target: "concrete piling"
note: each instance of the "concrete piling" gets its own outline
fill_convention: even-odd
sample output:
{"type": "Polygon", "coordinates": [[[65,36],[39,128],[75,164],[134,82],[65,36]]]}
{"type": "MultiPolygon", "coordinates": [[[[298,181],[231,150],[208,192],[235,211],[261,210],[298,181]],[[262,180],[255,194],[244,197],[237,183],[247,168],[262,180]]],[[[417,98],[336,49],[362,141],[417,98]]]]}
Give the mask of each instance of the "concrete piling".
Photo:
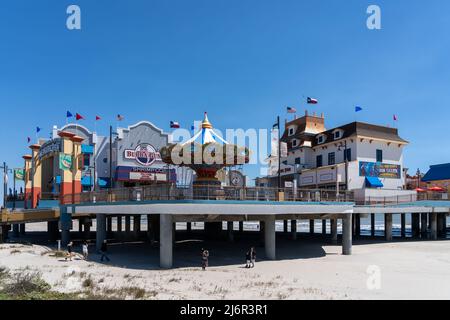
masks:
{"type": "Polygon", "coordinates": [[[392,233],[393,221],[393,217],[392,213],[386,213],[385,216],[385,237],[386,241],[392,241],[393,237],[392,233]]]}
{"type": "Polygon", "coordinates": [[[343,255],[351,255],[352,253],[352,214],[346,214],[344,218],[342,220],[343,227],[342,242],[342,251],[343,255]]]}
{"type": "Polygon", "coordinates": [[[102,244],[106,238],[106,215],[104,214],[97,214],[96,217],[96,246],[97,250],[101,249],[102,244]]]}
{"type": "Polygon", "coordinates": [[[338,222],[337,219],[332,219],[330,220],[331,224],[331,232],[332,244],[336,245],[338,241],[337,223],[338,222]]]}
{"type": "Polygon", "coordinates": [[[168,269],[172,268],[173,262],[173,219],[172,215],[166,214],[161,214],[160,217],[160,267],[164,269],[168,269]]]}
{"type": "Polygon", "coordinates": [[[268,216],[265,221],[264,226],[264,242],[265,248],[266,258],[270,260],[275,260],[276,258],[276,237],[275,220],[275,216],[268,216]]]}
{"type": "Polygon", "coordinates": [[[297,220],[291,220],[291,239],[293,240],[297,240],[297,220]]]}
{"type": "Polygon", "coordinates": [[[432,240],[437,240],[437,213],[433,212],[431,213],[429,213],[430,224],[430,228],[431,232],[430,231],[430,236],[432,240]]]}

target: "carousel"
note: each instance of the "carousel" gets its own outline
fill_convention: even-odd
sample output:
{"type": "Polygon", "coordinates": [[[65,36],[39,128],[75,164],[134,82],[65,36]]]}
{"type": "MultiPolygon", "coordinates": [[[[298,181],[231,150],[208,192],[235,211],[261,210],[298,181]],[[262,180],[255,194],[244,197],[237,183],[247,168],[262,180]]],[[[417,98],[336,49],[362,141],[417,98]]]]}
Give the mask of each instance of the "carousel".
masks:
{"type": "Polygon", "coordinates": [[[217,173],[224,168],[249,163],[249,152],[248,148],[235,145],[229,143],[216,133],[208,119],[206,111],[200,129],[192,138],[184,142],[176,144],[171,144],[161,149],[160,153],[163,161],[167,164],[190,167],[196,174],[195,179],[193,183],[195,188],[216,186],[220,188],[221,183],[217,177],[217,173]]]}

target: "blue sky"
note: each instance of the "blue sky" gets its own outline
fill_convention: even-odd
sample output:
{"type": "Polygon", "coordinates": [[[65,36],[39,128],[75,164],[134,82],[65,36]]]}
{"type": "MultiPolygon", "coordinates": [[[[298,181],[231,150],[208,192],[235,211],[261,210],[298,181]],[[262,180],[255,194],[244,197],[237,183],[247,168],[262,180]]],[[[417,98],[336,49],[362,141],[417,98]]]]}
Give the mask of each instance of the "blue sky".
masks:
{"type": "MultiPolygon", "coordinates": [[[[308,110],[325,113],[328,128],[355,121],[354,105],[364,107],[357,120],[391,126],[393,113],[398,114],[400,135],[410,143],[405,152],[405,166],[414,172],[419,168],[424,171],[432,164],[450,162],[450,152],[447,127],[450,111],[450,43],[448,32],[450,2],[442,0],[421,1],[307,0],[266,1],[262,0],[135,0],[131,1],[97,0],[17,0],[0,2],[0,107],[1,111],[0,160],[14,167],[23,165],[21,155],[28,153],[26,137],[34,135],[35,126],[43,127],[42,136],[47,136],[54,124],[63,125],[67,108],[90,118],[85,124],[92,127],[96,113],[105,119],[98,127],[99,133],[106,133],[116,114],[124,114],[126,125],[145,119],[169,131],[169,120],[176,120],[186,128],[206,110],[216,128],[270,128],[278,114],[284,119],[286,106],[293,106],[302,112],[306,107],[302,95],[317,97],[320,103],[308,110]],[[71,4],[80,5],[82,13],[82,31],[69,31],[66,27],[66,8],[71,4]],[[366,28],[366,10],[369,4],[378,4],[382,11],[382,30],[372,31],[366,28]]],[[[246,172],[253,177],[259,173],[256,167],[246,167],[246,172]]]]}

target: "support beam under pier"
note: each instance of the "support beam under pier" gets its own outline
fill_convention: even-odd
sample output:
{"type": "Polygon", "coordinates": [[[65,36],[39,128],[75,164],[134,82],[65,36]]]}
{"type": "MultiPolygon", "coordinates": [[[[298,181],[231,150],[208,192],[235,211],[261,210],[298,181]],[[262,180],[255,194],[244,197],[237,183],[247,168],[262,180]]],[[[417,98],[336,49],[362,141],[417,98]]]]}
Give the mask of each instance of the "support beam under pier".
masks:
{"type": "Polygon", "coordinates": [[[106,215],[104,214],[96,214],[96,246],[97,250],[100,250],[103,242],[106,240],[106,230],[107,226],[106,221],[106,215]]]}
{"type": "Polygon", "coordinates": [[[291,220],[291,236],[292,240],[297,240],[297,220],[291,220]]]}
{"type": "Polygon", "coordinates": [[[346,214],[346,215],[342,220],[343,225],[342,244],[342,251],[343,255],[351,255],[352,253],[352,214],[346,214]]]}
{"type": "Polygon", "coordinates": [[[393,237],[392,235],[393,217],[391,213],[387,213],[386,215],[385,213],[385,240],[388,241],[392,241],[393,237]]]}
{"type": "Polygon", "coordinates": [[[430,225],[431,232],[430,235],[432,240],[437,240],[437,213],[433,212],[431,213],[429,213],[430,225]]]}
{"type": "Polygon", "coordinates": [[[265,220],[264,227],[264,242],[265,248],[266,258],[270,260],[275,260],[276,258],[276,237],[275,220],[275,216],[270,216],[265,220]]]}
{"type": "Polygon", "coordinates": [[[160,215],[160,267],[164,269],[168,269],[172,268],[173,264],[173,219],[172,215],[166,214],[162,214],[164,215],[160,215]]]}
{"type": "Polygon", "coordinates": [[[332,219],[330,220],[331,224],[331,232],[332,244],[336,245],[338,240],[337,223],[338,220],[336,219],[332,219]]]}

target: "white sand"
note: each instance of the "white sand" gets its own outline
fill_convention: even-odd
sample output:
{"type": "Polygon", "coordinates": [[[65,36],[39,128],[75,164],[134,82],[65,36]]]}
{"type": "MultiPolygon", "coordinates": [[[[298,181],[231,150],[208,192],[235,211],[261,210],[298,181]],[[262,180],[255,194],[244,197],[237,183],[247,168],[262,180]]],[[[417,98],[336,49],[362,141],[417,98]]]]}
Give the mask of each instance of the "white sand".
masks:
{"type": "MultiPolygon", "coordinates": [[[[241,254],[227,254],[241,249],[240,244],[221,244],[211,250],[211,266],[205,273],[196,266],[199,261],[197,247],[190,249],[192,244],[177,244],[175,251],[176,265],[182,267],[167,271],[158,270],[158,249],[142,244],[132,244],[111,246],[110,255],[112,262],[107,265],[99,262],[99,255],[92,254],[89,262],[77,259],[71,262],[41,254],[50,248],[39,246],[26,246],[14,244],[0,244],[0,266],[5,266],[12,270],[24,268],[41,271],[44,279],[50,283],[56,290],[67,292],[80,290],[83,279],[79,274],[84,272],[92,277],[97,288],[118,288],[126,286],[139,286],[153,293],[155,299],[450,299],[450,241],[420,242],[413,241],[392,243],[361,244],[353,245],[353,256],[341,256],[341,247],[324,245],[309,241],[299,240],[295,242],[281,241],[278,246],[279,261],[259,261],[254,269],[246,269],[239,263],[241,254]],[[381,271],[381,289],[369,290],[367,286],[368,275],[367,270],[373,264],[381,271]],[[222,255],[214,254],[214,250],[219,251],[222,255]]],[[[262,255],[262,248],[257,248],[258,253],[262,255]]]]}

